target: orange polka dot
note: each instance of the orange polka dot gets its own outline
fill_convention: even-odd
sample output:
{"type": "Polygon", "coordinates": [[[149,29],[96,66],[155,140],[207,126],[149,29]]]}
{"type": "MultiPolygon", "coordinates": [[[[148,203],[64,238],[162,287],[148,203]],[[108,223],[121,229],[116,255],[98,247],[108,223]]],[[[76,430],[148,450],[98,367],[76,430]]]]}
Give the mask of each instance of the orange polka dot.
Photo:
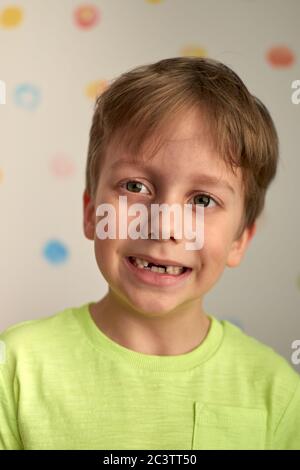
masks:
{"type": "Polygon", "coordinates": [[[283,45],[281,46],[275,46],[269,49],[266,54],[266,59],[271,66],[276,68],[287,67],[292,66],[295,60],[295,56],[293,52],[289,47],[283,45]]]}

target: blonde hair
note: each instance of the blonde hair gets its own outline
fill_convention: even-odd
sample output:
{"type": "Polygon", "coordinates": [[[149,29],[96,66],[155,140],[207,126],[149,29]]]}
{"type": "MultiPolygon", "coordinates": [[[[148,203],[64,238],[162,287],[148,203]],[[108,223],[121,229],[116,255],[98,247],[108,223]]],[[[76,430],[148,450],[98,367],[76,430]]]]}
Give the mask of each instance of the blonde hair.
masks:
{"type": "Polygon", "coordinates": [[[111,141],[118,144],[136,158],[141,158],[141,151],[147,141],[157,142],[152,154],[156,152],[162,142],[163,130],[183,110],[196,107],[205,110],[215,147],[219,155],[232,168],[241,167],[244,195],[244,215],[238,237],[243,231],[245,227],[251,227],[264,208],[266,191],[276,172],[279,154],[277,133],[272,119],[266,107],[258,98],[251,94],[236,73],[227,66],[213,59],[193,57],[173,57],[137,67],[124,73],[114,80],[96,100],[89,141],[86,171],[86,190],[90,197],[94,197],[106,150],[111,141]]]}

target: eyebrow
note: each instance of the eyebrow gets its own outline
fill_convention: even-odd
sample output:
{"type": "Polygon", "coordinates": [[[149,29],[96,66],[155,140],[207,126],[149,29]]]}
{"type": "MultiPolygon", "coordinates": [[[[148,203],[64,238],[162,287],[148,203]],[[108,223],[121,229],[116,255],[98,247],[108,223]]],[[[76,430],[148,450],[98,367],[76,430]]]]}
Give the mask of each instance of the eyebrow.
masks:
{"type": "MultiPolygon", "coordinates": [[[[226,180],[222,180],[217,177],[213,175],[205,174],[200,174],[198,175],[194,175],[189,179],[195,184],[205,184],[212,187],[216,187],[226,189],[235,194],[235,190],[226,180]]],[[[117,168],[124,166],[135,166],[140,167],[144,169],[148,169],[148,166],[142,162],[136,162],[125,160],[116,161],[112,164],[110,168],[111,170],[117,168]]]]}
{"type": "Polygon", "coordinates": [[[223,180],[221,180],[213,175],[203,174],[199,175],[198,175],[193,178],[191,178],[195,183],[206,184],[213,187],[217,187],[221,188],[226,189],[235,194],[235,190],[234,189],[227,181],[223,180]]]}

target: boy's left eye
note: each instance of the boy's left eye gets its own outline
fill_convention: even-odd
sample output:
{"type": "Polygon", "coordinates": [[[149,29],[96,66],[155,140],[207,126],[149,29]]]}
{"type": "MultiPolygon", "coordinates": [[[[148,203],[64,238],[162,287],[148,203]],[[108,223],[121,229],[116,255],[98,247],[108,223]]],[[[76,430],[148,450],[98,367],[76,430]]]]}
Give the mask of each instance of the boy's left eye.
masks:
{"type": "Polygon", "coordinates": [[[214,205],[218,205],[218,204],[212,197],[207,194],[203,193],[200,193],[194,197],[194,199],[198,198],[202,200],[199,204],[203,204],[205,208],[207,207],[210,201],[213,201],[214,203],[214,205]]]}

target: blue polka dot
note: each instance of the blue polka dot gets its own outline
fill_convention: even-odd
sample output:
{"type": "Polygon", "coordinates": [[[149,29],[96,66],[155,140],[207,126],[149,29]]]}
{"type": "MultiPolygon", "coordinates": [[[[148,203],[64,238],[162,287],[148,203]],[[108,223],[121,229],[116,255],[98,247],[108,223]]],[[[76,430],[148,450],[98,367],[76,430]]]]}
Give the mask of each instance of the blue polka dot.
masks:
{"type": "Polygon", "coordinates": [[[49,263],[54,264],[60,264],[66,262],[66,261],[69,256],[69,251],[67,247],[63,243],[58,240],[49,240],[45,245],[43,250],[43,254],[45,258],[49,263]]]}
{"type": "Polygon", "coordinates": [[[29,110],[34,110],[38,105],[40,101],[40,91],[36,86],[29,83],[24,83],[17,86],[14,93],[14,97],[15,103],[19,106],[29,110]]]}

